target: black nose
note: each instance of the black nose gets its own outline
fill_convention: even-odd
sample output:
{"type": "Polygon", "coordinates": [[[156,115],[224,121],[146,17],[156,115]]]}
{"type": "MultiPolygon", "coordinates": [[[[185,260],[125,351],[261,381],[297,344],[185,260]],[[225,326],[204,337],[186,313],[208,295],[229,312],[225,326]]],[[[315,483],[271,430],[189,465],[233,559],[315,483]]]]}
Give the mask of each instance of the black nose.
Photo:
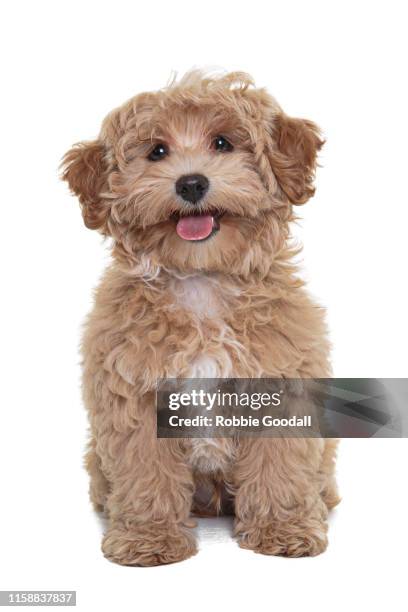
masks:
{"type": "Polygon", "coordinates": [[[194,174],[190,175],[185,175],[179,178],[176,183],[176,193],[182,197],[186,201],[193,203],[198,202],[206,193],[209,187],[209,182],[207,178],[200,174],[194,174]]]}

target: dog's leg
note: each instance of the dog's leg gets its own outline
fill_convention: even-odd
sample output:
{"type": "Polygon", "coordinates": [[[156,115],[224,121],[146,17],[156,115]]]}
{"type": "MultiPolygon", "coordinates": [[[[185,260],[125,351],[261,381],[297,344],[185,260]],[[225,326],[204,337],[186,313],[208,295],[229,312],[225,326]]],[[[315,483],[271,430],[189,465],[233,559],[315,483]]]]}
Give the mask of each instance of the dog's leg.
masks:
{"type": "Polygon", "coordinates": [[[109,491],[110,490],[109,483],[102,471],[101,465],[101,461],[95,450],[95,439],[92,437],[89,443],[87,451],[85,455],[85,466],[90,476],[89,497],[96,511],[100,512],[104,511],[109,491]]]}
{"type": "Polygon", "coordinates": [[[321,494],[326,505],[329,510],[335,507],[341,500],[338,490],[335,474],[335,463],[338,440],[334,439],[327,439],[324,441],[325,445],[320,470],[323,475],[324,481],[323,488],[321,494]]]}
{"type": "Polygon", "coordinates": [[[323,552],[327,545],[327,508],[321,496],[323,475],[320,471],[324,449],[324,441],[317,439],[292,438],[288,439],[272,438],[253,439],[247,438],[241,441],[234,470],[233,483],[236,488],[235,506],[236,512],[236,523],[235,532],[240,538],[240,545],[260,553],[274,555],[283,555],[295,557],[308,555],[313,556],[323,552]]]}
{"type": "Polygon", "coordinates": [[[155,411],[150,411],[144,415],[144,421],[133,428],[124,428],[122,432],[112,429],[103,433],[99,441],[106,454],[103,458],[104,470],[106,463],[112,488],[107,500],[107,507],[110,523],[108,530],[103,539],[102,549],[106,557],[119,564],[149,566],[176,562],[187,558],[197,552],[193,536],[188,527],[194,487],[191,469],[186,465],[180,441],[176,439],[157,439],[155,429],[155,411]]]}

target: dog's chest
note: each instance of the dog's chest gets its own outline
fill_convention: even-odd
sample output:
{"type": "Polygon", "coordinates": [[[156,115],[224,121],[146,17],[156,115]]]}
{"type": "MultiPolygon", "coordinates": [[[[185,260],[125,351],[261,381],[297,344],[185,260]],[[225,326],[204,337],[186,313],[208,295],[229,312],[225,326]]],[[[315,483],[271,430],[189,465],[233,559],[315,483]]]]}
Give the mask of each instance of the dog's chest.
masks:
{"type": "Polygon", "coordinates": [[[222,307],[223,296],[220,295],[220,286],[204,275],[196,275],[180,279],[175,280],[172,287],[176,306],[177,307],[186,311],[193,315],[199,322],[209,318],[219,318],[223,316],[222,307]]]}
{"type": "MultiPolygon", "coordinates": [[[[176,307],[184,311],[186,316],[190,317],[202,341],[187,370],[186,377],[191,378],[210,378],[229,377],[234,375],[233,361],[230,348],[231,343],[237,345],[237,340],[226,320],[226,304],[228,300],[219,284],[215,284],[205,276],[195,276],[176,281],[173,288],[176,307]],[[207,333],[210,327],[212,333],[207,333]]],[[[209,438],[192,439],[189,448],[189,462],[200,472],[226,471],[233,458],[233,448],[232,441],[209,438]]]]}
{"type": "Polygon", "coordinates": [[[195,352],[191,355],[187,372],[183,375],[190,378],[212,378],[233,376],[233,368],[230,348],[238,342],[235,335],[227,321],[227,312],[228,296],[220,284],[205,276],[196,275],[174,281],[173,288],[175,308],[180,310],[183,316],[189,319],[196,332],[195,336],[197,340],[195,352]]]}

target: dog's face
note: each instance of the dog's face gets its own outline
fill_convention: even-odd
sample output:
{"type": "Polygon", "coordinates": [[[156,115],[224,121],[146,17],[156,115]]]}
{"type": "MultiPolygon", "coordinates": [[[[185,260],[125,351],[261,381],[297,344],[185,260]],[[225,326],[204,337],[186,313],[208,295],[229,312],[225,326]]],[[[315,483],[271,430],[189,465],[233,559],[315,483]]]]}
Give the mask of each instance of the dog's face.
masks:
{"type": "Polygon", "coordinates": [[[274,100],[263,91],[250,88],[251,82],[247,75],[233,74],[219,79],[205,79],[197,72],[188,74],[180,83],[153,94],[140,94],[105,118],[99,140],[78,145],[65,155],[63,177],[80,200],[86,225],[114,238],[114,255],[134,267],[142,257],[153,264],[182,271],[227,271],[245,275],[257,269],[264,269],[283,248],[288,235],[288,222],[291,218],[292,204],[303,204],[314,192],[312,184],[317,152],[322,144],[316,126],[310,122],[286,117],[274,100]]]}

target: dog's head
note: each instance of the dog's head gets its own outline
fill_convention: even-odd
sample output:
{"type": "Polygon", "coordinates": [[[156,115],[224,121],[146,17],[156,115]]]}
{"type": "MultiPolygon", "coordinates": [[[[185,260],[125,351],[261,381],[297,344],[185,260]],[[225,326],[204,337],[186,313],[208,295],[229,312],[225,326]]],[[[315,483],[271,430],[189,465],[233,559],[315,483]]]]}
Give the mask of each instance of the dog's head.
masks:
{"type": "Polygon", "coordinates": [[[323,143],[316,126],[311,122],[286,116],[273,98],[261,89],[255,89],[249,76],[239,72],[216,78],[207,78],[196,70],[160,92],[139,94],[105,118],[98,140],[78,144],[65,155],[63,177],[81,202],[85,225],[113,238],[115,256],[134,266],[143,256],[156,265],[183,271],[229,271],[244,275],[258,268],[264,268],[283,250],[288,234],[288,223],[292,217],[292,205],[304,204],[314,193],[313,182],[317,152],[323,143]]]}

